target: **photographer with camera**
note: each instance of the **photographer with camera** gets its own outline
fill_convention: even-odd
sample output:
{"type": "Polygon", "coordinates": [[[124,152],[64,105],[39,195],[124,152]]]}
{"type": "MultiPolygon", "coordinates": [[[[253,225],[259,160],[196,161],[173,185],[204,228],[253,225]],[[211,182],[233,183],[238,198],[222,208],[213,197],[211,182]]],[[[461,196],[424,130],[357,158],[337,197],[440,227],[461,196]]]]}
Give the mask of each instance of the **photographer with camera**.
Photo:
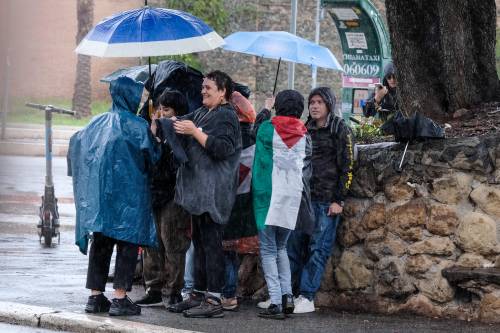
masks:
{"type": "Polygon", "coordinates": [[[365,106],[363,108],[363,113],[364,117],[377,116],[382,120],[385,121],[399,109],[396,94],[396,88],[397,84],[394,65],[391,61],[384,68],[384,73],[383,84],[377,84],[374,92],[366,102],[365,106]]]}

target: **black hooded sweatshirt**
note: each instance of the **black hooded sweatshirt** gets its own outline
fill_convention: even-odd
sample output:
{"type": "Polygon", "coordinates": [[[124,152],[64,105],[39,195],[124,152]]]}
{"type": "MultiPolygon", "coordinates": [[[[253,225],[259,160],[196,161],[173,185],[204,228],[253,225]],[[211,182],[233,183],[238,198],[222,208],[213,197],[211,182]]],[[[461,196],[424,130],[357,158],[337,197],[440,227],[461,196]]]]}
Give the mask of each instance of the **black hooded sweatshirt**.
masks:
{"type": "Polygon", "coordinates": [[[382,120],[387,120],[388,116],[395,113],[399,109],[397,101],[396,88],[390,88],[387,79],[387,77],[391,75],[395,75],[395,69],[392,62],[387,64],[384,68],[384,72],[383,85],[388,88],[388,92],[382,99],[379,104],[375,100],[375,93],[372,93],[370,97],[366,102],[365,106],[363,109],[363,113],[365,117],[375,116],[377,113],[382,120]],[[380,110],[386,110],[390,112],[380,112],[380,110]]]}
{"type": "Polygon", "coordinates": [[[334,95],[328,87],[319,87],[312,90],[308,99],[308,106],[313,96],[320,96],[328,107],[329,113],[325,127],[318,127],[315,122],[310,116],[306,124],[306,126],[311,136],[313,148],[312,159],[313,171],[311,179],[311,200],[327,203],[335,202],[339,204],[343,202],[352,182],[352,173],[354,160],[353,149],[354,144],[351,130],[343,119],[334,114],[335,103],[336,101],[334,95]]]}

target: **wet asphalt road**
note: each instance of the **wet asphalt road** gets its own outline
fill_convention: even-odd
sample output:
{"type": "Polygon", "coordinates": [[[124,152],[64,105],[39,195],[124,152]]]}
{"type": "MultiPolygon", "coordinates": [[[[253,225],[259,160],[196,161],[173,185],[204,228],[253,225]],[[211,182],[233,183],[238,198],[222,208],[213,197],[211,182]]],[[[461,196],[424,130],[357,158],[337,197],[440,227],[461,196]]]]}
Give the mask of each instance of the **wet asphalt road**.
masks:
{"type": "MultiPolygon", "coordinates": [[[[11,222],[3,218],[17,215],[13,209],[0,220],[0,300],[50,307],[60,310],[82,313],[89,292],[84,288],[87,266],[87,257],[80,253],[74,244],[74,231],[71,223],[62,226],[61,243],[50,248],[43,247],[39,242],[36,233],[36,216],[27,214],[26,222],[11,222]]],[[[439,320],[414,316],[384,316],[365,314],[340,313],[327,310],[305,315],[296,315],[292,318],[282,321],[266,320],[257,317],[257,310],[253,302],[248,301],[244,303],[239,312],[230,312],[222,319],[186,319],[181,315],[168,313],[162,308],[144,308],[141,316],[122,318],[146,323],[190,330],[219,333],[226,332],[244,333],[249,332],[270,333],[289,332],[500,332],[500,325],[492,325],[451,320],[439,320]]],[[[44,159],[40,158],[7,158],[0,155],[0,196],[10,195],[15,197],[31,193],[37,195],[43,190],[44,159]],[[14,177],[22,177],[26,175],[25,180],[17,183],[10,178],[14,177]]],[[[59,157],[54,163],[58,172],[64,172],[62,176],[56,176],[56,196],[71,199],[71,178],[65,176],[65,160],[59,157]]],[[[144,292],[142,285],[136,285],[130,295],[133,300],[142,296],[144,292]]],[[[67,218],[71,221],[75,217],[71,210],[67,208],[67,218]]],[[[108,283],[106,295],[112,298],[112,286],[108,283]]],[[[8,203],[0,207],[0,213],[13,205],[8,203]]],[[[0,332],[12,332],[4,327],[0,326],[0,332]]],[[[25,206],[36,206],[35,202],[28,201],[25,206]]],[[[21,332],[38,332],[36,331],[22,331],[20,327],[14,327],[21,332]]],[[[23,206],[19,201],[17,205],[23,206]]]]}

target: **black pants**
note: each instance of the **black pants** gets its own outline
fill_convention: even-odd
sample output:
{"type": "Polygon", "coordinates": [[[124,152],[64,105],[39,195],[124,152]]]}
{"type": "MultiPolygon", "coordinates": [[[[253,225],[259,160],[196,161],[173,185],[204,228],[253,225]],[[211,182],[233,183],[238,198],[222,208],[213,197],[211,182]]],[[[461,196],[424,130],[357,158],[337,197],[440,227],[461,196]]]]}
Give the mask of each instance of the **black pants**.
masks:
{"type": "Polygon", "coordinates": [[[207,291],[217,293],[221,293],[225,282],[224,255],[222,244],[222,236],[223,226],[213,221],[207,213],[198,216],[193,214],[192,219],[192,240],[194,247],[194,289],[198,291],[207,291]]]}
{"type": "Polygon", "coordinates": [[[115,289],[123,289],[127,291],[131,291],[137,261],[138,251],[138,245],[123,241],[118,240],[105,236],[100,233],[93,233],[93,238],[89,254],[89,263],[87,277],[86,288],[94,290],[105,291],[105,287],[107,279],[109,273],[110,263],[115,243],[117,247],[117,253],[115,267],[115,273],[113,287],[115,289]]]}

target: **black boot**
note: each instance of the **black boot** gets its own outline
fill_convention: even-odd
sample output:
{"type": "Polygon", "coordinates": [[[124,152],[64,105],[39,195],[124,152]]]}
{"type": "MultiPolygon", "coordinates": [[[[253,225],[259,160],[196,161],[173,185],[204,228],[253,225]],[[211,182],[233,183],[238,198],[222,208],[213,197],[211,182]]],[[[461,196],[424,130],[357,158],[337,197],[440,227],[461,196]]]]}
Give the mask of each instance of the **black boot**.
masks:
{"type": "Polygon", "coordinates": [[[270,319],[276,319],[281,320],[285,319],[285,315],[282,310],[282,307],[278,305],[274,304],[270,304],[270,306],[266,309],[258,313],[258,316],[263,318],[270,319]]]}
{"type": "Polygon", "coordinates": [[[124,298],[120,299],[114,298],[111,305],[109,312],[110,317],[111,316],[117,316],[136,315],[140,315],[141,313],[141,307],[132,302],[128,296],[124,298]]]}
{"type": "Polygon", "coordinates": [[[150,290],[145,294],[145,296],[144,297],[136,301],[135,304],[136,304],[143,307],[150,306],[161,305],[162,301],[162,296],[160,291],[150,290]]]}
{"type": "Polygon", "coordinates": [[[282,296],[282,303],[283,313],[286,315],[292,314],[294,310],[294,304],[293,295],[287,294],[282,296]]]}
{"type": "Polygon", "coordinates": [[[217,318],[224,317],[223,307],[220,299],[213,296],[208,296],[199,306],[189,309],[183,312],[184,316],[188,318],[217,318]]]}
{"type": "Polygon", "coordinates": [[[171,305],[167,308],[170,312],[178,313],[182,313],[184,311],[200,305],[204,299],[204,294],[194,292],[189,294],[188,298],[175,304],[171,305]]]}
{"type": "Polygon", "coordinates": [[[85,308],[85,312],[88,313],[93,313],[108,312],[110,308],[111,303],[101,292],[101,294],[89,296],[88,301],[85,308]]]}

